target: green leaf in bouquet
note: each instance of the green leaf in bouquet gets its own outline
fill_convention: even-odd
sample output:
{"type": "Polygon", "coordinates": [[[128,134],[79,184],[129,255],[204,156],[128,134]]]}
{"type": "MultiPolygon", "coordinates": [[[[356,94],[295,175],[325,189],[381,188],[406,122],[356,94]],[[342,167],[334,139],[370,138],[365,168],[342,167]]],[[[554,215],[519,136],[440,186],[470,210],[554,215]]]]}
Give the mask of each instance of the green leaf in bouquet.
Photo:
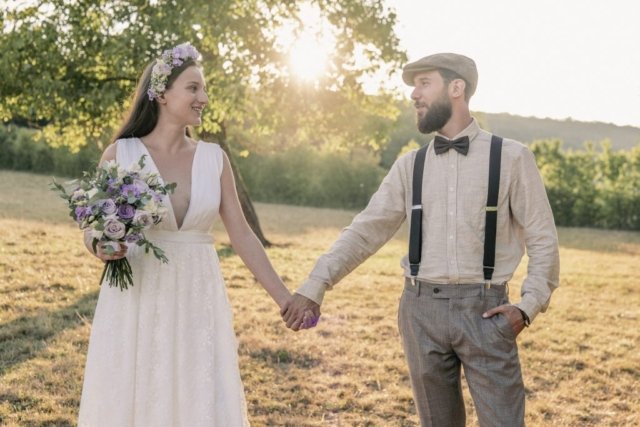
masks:
{"type": "Polygon", "coordinates": [[[108,245],[107,246],[103,246],[103,249],[102,249],[104,253],[110,256],[114,254],[116,252],[114,248],[108,245]]]}
{"type": "Polygon", "coordinates": [[[94,238],[92,240],[92,248],[94,253],[97,253],[97,245],[100,239],[94,238]]]}
{"type": "Polygon", "coordinates": [[[109,194],[103,191],[98,191],[94,196],[89,199],[89,204],[91,204],[99,200],[105,199],[109,198],[109,194]]]}
{"type": "Polygon", "coordinates": [[[143,154],[140,159],[139,158],[138,165],[139,165],[141,169],[143,169],[145,165],[145,159],[147,155],[145,154],[143,154]]]}
{"type": "Polygon", "coordinates": [[[165,185],[164,187],[165,191],[165,194],[169,193],[173,193],[176,187],[177,187],[177,183],[173,182],[175,183],[170,183],[165,185]]]}

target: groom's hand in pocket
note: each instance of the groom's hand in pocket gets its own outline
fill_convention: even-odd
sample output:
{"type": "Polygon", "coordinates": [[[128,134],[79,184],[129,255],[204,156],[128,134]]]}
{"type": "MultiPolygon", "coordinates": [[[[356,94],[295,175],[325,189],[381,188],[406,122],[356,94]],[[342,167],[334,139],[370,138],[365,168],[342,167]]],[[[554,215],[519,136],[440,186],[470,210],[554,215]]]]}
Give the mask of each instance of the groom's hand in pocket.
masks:
{"type": "Polygon", "coordinates": [[[313,301],[299,294],[295,293],[284,306],[281,311],[282,318],[286,322],[287,327],[295,331],[308,328],[315,326],[321,314],[319,305],[313,301]]]}

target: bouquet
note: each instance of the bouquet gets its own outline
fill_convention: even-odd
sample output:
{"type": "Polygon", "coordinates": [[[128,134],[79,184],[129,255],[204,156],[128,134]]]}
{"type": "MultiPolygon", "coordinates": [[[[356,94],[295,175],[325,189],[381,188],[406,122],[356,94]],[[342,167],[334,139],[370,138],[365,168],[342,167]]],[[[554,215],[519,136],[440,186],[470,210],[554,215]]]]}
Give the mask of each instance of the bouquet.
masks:
{"type": "MultiPolygon", "coordinates": [[[[70,215],[79,225],[80,229],[91,232],[93,251],[97,251],[97,245],[101,243],[104,253],[111,255],[118,251],[121,243],[134,244],[145,248],[145,253],[152,251],[155,257],[165,263],[169,262],[163,251],[145,238],[144,231],[161,222],[167,212],[167,208],[162,204],[163,196],[172,192],[177,187],[175,183],[163,185],[157,173],[143,173],[145,154],[138,161],[125,170],[114,161],[109,161],[98,167],[92,172],[83,172],[83,178],[66,183],[72,190],[68,193],[64,186],[54,181],[51,184],[51,189],[60,193],[61,197],[67,201],[70,209],[70,215]]],[[[106,261],[100,283],[106,278],[110,286],[118,286],[122,291],[133,285],[131,266],[126,258],[106,261]]]]}

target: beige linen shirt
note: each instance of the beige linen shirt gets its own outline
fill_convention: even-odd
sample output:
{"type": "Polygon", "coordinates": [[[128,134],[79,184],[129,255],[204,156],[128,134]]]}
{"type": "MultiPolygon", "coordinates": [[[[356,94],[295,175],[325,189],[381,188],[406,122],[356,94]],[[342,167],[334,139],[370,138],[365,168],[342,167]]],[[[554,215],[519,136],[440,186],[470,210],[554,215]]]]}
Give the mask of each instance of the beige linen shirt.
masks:
{"type": "MultiPolygon", "coordinates": [[[[485,212],[488,184],[489,158],[491,134],[481,129],[475,120],[455,138],[467,135],[470,141],[469,153],[465,156],[452,149],[437,156],[431,143],[427,151],[423,179],[423,224],[422,257],[418,278],[424,281],[440,284],[484,283],[483,267],[485,212]]],[[[504,139],[503,145],[497,223],[495,266],[492,283],[508,283],[526,250],[529,257],[527,274],[521,287],[521,300],[516,305],[527,313],[532,322],[538,313],[547,309],[552,291],[559,285],[559,255],[557,235],[553,217],[544,186],[532,153],[526,146],[513,140],[504,139]]],[[[326,290],[331,288],[376,251],[393,236],[411,212],[413,164],[417,149],[398,158],[367,206],[341,234],[330,250],[319,258],[309,277],[296,292],[321,304],[326,290]]],[[[401,262],[406,277],[410,277],[408,256],[404,255],[401,262]]]]}

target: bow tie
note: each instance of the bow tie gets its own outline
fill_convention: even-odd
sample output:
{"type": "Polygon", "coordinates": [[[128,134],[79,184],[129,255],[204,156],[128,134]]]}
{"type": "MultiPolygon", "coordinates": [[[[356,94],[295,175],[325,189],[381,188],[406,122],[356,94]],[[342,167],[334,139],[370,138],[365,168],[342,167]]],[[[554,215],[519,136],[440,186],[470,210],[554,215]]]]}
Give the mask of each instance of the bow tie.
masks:
{"type": "Polygon", "coordinates": [[[464,136],[453,140],[449,140],[436,134],[434,144],[434,148],[436,155],[438,155],[446,152],[452,148],[463,155],[467,155],[469,148],[469,140],[468,136],[464,136]]]}

